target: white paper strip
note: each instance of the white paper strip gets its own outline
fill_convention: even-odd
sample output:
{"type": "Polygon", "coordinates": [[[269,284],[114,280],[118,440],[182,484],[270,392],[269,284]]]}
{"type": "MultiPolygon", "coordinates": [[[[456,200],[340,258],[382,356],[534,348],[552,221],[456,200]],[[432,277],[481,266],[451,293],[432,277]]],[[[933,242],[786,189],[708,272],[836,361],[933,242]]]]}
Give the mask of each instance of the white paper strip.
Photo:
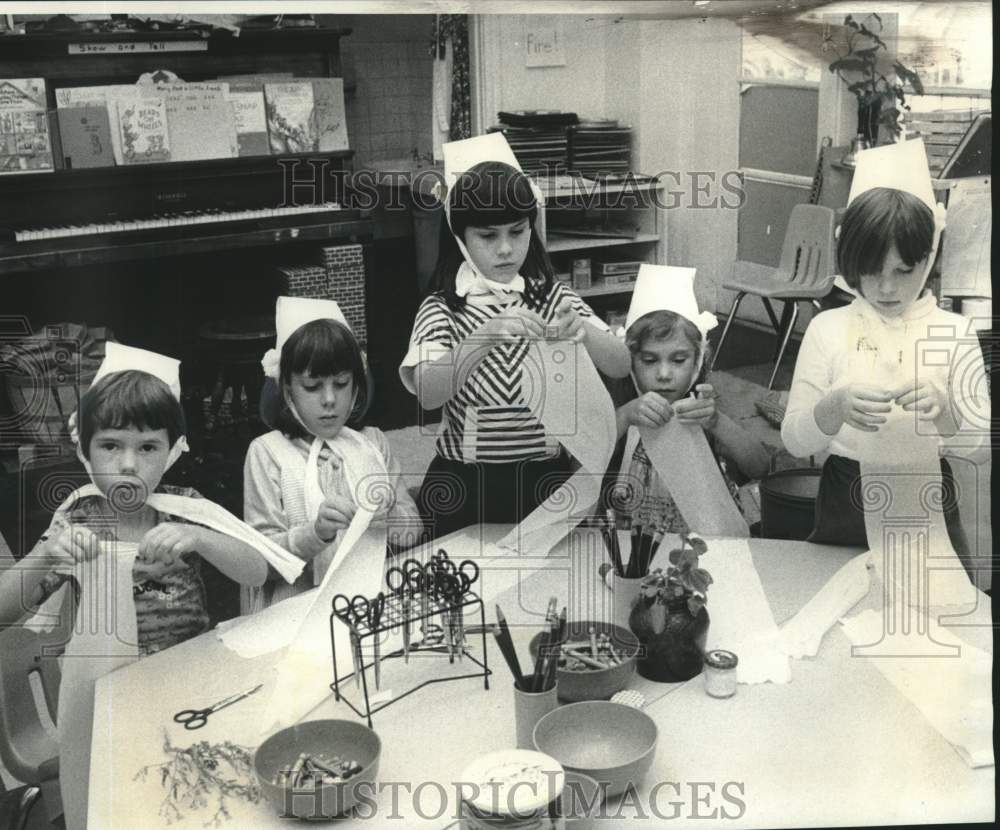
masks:
{"type": "MultiPolygon", "coordinates": [[[[297,722],[332,693],[330,687],[333,677],[330,632],[330,617],[334,594],[344,594],[350,598],[359,595],[369,599],[377,595],[382,579],[386,552],[387,532],[385,527],[368,529],[374,514],[362,506],[356,513],[318,589],[311,596],[312,600],[293,636],[273,669],[278,675],[272,696],[262,718],[263,737],[297,722]]],[[[333,628],[336,637],[337,669],[341,678],[353,671],[352,648],[347,626],[335,621],[333,628]]]]}
{"type": "Polygon", "coordinates": [[[67,830],[86,830],[95,682],[102,676],[138,658],[136,613],[132,596],[133,566],[138,550],[138,545],[112,542],[96,542],[98,549],[92,559],[78,564],[75,575],[80,585],[79,603],[73,637],[67,645],[63,659],[58,710],[58,721],[60,756],[60,786],[67,830]]]}
{"type": "Polygon", "coordinates": [[[859,659],[870,659],[881,673],[908,699],[917,707],[931,725],[947,739],[970,767],[991,766],[995,763],[992,743],[993,715],[991,676],[992,664],[991,655],[960,640],[947,630],[931,622],[930,634],[934,641],[959,651],[949,656],[923,656],[927,640],[918,633],[887,635],[882,616],[873,610],[867,610],[844,622],[844,631],[856,647],[878,642],[882,657],[855,656],[859,659]]]}
{"type": "Polygon", "coordinates": [[[673,417],[667,424],[658,429],[639,428],[639,434],[651,462],[691,530],[705,536],[749,538],[749,528],[727,487],[701,427],[682,423],[673,417]]]}
{"type": "Polygon", "coordinates": [[[572,341],[534,342],[522,368],[522,392],[534,411],[540,412],[540,418],[548,436],[557,439],[580,464],[582,468],[499,542],[499,546],[534,555],[544,555],[574,528],[598,500],[603,476],[614,449],[616,433],[614,406],[584,346],[572,341]]]}
{"type": "Polygon", "coordinates": [[[790,657],[796,659],[816,656],[823,638],[830,628],[868,594],[871,588],[871,554],[865,553],[855,557],[843,566],[798,613],[782,627],[779,639],[781,650],[790,657]]]}
{"type": "Polygon", "coordinates": [[[753,561],[748,542],[741,539],[706,539],[708,551],[700,557],[699,566],[709,571],[714,580],[709,589],[707,606],[710,622],[707,638],[707,649],[726,649],[737,654],[739,661],[737,669],[738,682],[750,684],[766,682],[785,683],[790,680],[789,662],[778,646],[779,633],[753,561]]]}

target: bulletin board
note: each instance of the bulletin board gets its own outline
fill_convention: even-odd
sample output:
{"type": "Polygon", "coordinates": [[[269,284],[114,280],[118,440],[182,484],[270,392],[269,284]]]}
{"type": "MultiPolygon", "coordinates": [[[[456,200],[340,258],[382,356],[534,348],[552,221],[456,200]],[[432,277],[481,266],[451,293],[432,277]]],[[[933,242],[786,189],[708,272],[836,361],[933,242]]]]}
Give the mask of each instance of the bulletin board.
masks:
{"type": "Polygon", "coordinates": [[[818,90],[784,86],[750,85],[742,92],[740,116],[740,167],[758,169],[812,177],[815,171],[817,150],[818,90]]]}

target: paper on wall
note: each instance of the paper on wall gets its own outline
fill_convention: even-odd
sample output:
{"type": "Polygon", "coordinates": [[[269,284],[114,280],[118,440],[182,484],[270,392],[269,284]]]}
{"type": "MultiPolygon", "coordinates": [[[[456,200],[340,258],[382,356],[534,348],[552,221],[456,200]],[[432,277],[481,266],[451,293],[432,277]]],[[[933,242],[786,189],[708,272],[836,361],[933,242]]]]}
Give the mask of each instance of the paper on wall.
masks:
{"type": "Polygon", "coordinates": [[[932,726],[951,743],[963,760],[971,767],[992,766],[994,762],[992,739],[993,716],[991,679],[992,667],[991,655],[962,641],[931,620],[929,633],[934,642],[957,649],[956,653],[946,656],[927,656],[922,653],[926,637],[918,634],[886,634],[882,615],[875,610],[866,610],[843,623],[845,633],[856,647],[878,641],[883,656],[855,656],[859,659],[870,659],[881,673],[907,698],[916,706],[932,726]]]}
{"type": "Polygon", "coordinates": [[[651,462],[691,530],[706,536],[741,538],[749,537],[749,528],[724,481],[717,462],[708,445],[704,432],[700,426],[682,423],[673,417],[668,423],[657,429],[638,428],[638,432],[651,462]]]}
{"type": "Polygon", "coordinates": [[[547,436],[557,439],[580,464],[580,469],[554,493],[499,542],[498,546],[543,556],[573,529],[598,500],[603,477],[614,449],[616,434],[615,410],[609,395],[583,344],[571,341],[534,341],[522,365],[522,394],[544,425],[547,436]]]}
{"type": "Polygon", "coordinates": [[[788,658],[779,647],[779,633],[753,561],[748,542],[742,539],[707,539],[708,551],[700,557],[699,566],[709,571],[714,579],[708,593],[707,606],[710,618],[706,644],[708,649],[722,649],[731,651],[738,655],[737,678],[740,683],[753,684],[765,682],[786,683],[791,678],[788,658]]]}

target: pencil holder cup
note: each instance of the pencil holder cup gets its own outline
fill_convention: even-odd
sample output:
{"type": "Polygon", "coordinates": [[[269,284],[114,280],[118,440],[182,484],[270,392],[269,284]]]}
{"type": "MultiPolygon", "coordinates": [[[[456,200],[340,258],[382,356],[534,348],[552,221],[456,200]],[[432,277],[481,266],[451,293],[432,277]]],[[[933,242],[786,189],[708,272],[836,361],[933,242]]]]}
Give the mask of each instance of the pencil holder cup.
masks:
{"type": "Polygon", "coordinates": [[[553,684],[551,688],[542,692],[528,692],[521,690],[515,681],[514,686],[514,701],[517,749],[533,749],[533,731],[536,724],[544,715],[558,707],[557,692],[557,683],[553,684]]]}
{"type": "Polygon", "coordinates": [[[612,577],[612,623],[629,631],[629,620],[631,612],[639,598],[642,579],[621,577],[613,572],[612,577]]]}

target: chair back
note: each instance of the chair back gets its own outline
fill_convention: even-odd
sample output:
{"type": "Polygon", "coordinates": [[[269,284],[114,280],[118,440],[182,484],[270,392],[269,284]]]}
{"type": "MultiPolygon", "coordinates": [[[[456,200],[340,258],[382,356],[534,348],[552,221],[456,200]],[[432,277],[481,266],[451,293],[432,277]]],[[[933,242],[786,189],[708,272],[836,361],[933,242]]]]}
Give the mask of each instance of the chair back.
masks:
{"type": "Polygon", "coordinates": [[[72,632],[73,612],[72,592],[68,584],[62,590],[64,595],[55,629],[41,633],[21,626],[0,630],[0,761],[13,776],[24,783],[39,784],[58,775],[59,744],[45,727],[32,685],[32,676],[36,677],[40,683],[50,720],[55,723],[58,706],[58,697],[61,675],[58,660],[72,632]]]}
{"type": "Polygon", "coordinates": [[[835,276],[834,255],[834,212],[831,208],[819,205],[801,204],[793,208],[784,240],[776,278],[785,282],[800,295],[821,298],[829,292],[835,276]]]}

